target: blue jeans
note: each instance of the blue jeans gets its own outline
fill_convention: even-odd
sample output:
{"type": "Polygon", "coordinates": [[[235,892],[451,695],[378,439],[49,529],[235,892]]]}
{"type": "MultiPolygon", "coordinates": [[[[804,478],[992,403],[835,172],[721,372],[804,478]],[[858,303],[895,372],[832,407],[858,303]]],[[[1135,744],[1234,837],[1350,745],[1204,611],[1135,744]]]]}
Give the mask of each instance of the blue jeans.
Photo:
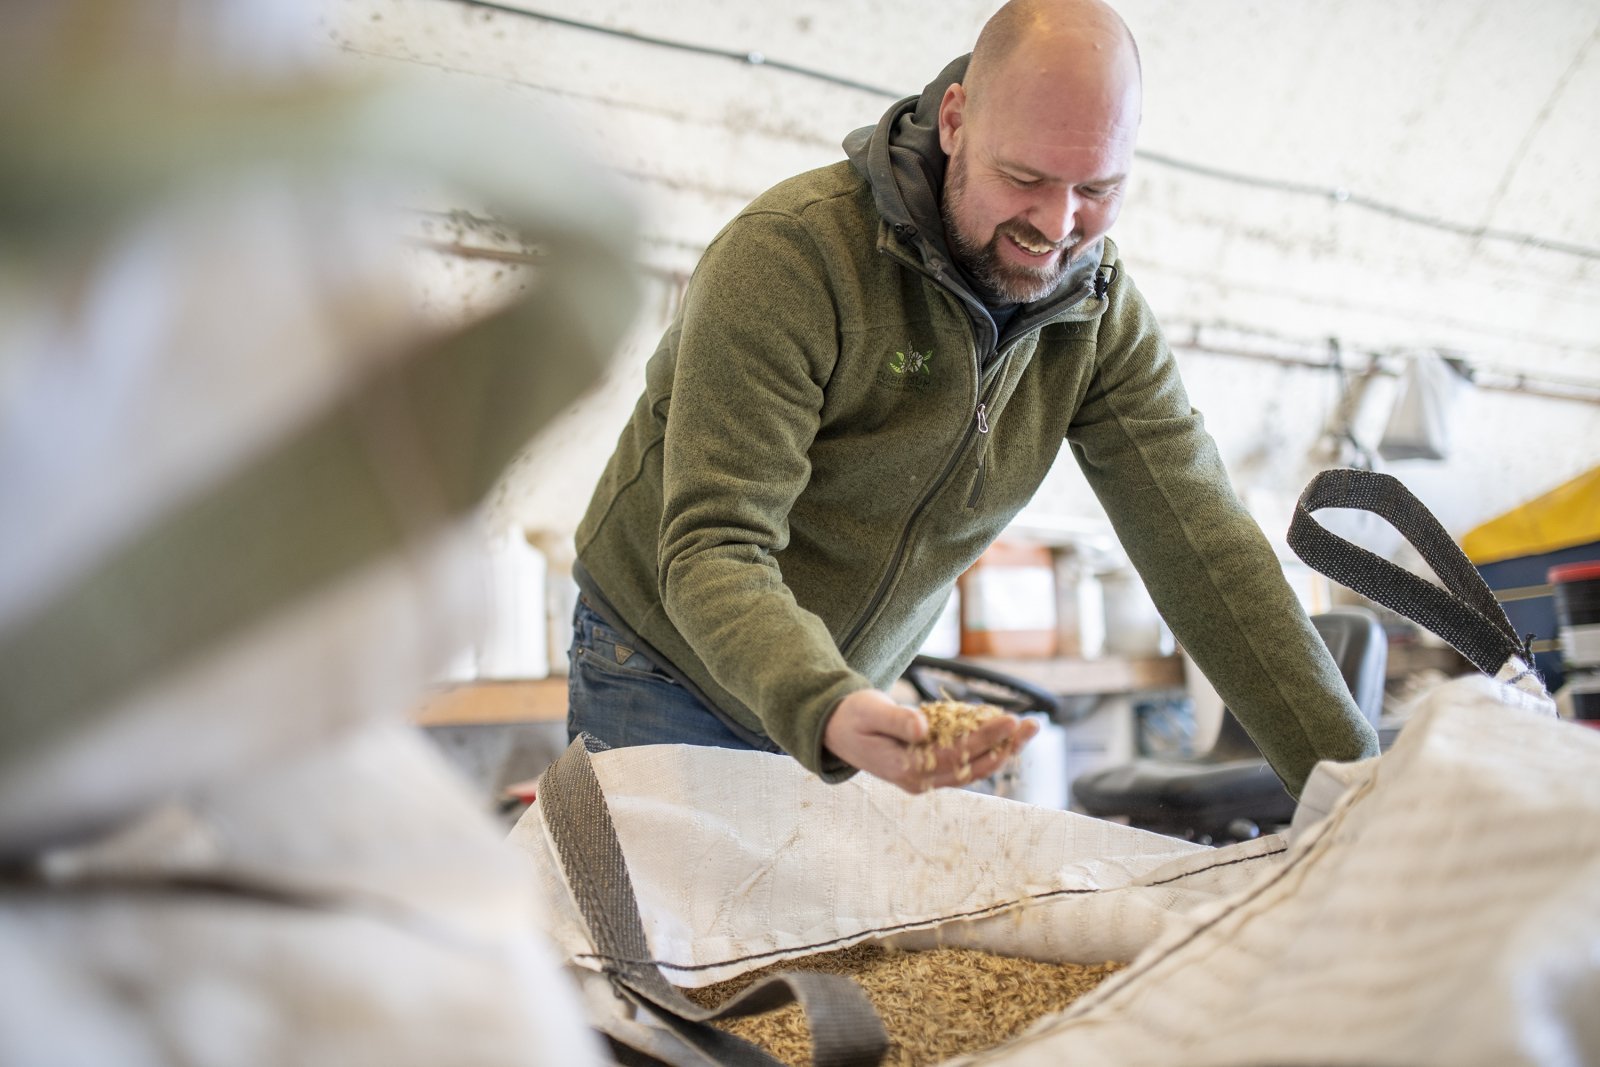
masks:
{"type": "Polygon", "coordinates": [[[668,743],[777,752],[776,744],[755,745],[735,732],[693,694],[650,659],[632,647],[581,598],[574,612],[574,635],[570,654],[567,729],[569,741],[584,731],[613,747],[668,743]]]}

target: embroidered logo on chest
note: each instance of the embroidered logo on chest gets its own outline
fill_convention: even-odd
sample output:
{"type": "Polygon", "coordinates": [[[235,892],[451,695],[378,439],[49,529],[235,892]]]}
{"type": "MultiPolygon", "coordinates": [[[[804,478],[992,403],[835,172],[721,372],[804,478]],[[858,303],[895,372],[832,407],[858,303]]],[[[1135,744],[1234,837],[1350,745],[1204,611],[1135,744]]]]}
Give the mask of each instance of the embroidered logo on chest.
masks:
{"type": "Polygon", "coordinates": [[[931,375],[930,364],[933,355],[931,351],[924,353],[912,348],[908,354],[897,350],[889,360],[888,366],[891,371],[898,375],[931,375]]]}

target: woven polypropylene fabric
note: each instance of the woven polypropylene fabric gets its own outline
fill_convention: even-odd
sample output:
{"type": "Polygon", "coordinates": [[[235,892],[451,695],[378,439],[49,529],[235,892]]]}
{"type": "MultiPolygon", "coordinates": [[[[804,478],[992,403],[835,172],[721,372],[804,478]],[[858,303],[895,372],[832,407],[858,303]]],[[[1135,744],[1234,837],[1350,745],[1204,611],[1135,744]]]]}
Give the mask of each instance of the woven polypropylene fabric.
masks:
{"type": "Polygon", "coordinates": [[[1302,561],[1317,571],[1416,622],[1444,639],[1483,672],[1493,675],[1512,656],[1523,652],[1522,642],[1483,579],[1432,514],[1395,478],[1378,472],[1340,469],[1321,472],[1308,484],[1297,505],[1286,540],[1302,561]],[[1443,589],[1329,532],[1313,518],[1312,512],[1328,507],[1365,510],[1384,518],[1414,546],[1447,587],[1443,589]]]}
{"type": "MultiPolygon", "coordinates": [[[[655,966],[677,985],[702,987],[789,960],[869,942],[904,951],[970,947],[998,954],[1067,964],[1130,960],[1164,930],[1189,923],[1185,914],[1249,883],[1281,860],[1285,845],[1277,834],[1217,850],[1085,816],[955,789],[913,795],[865,774],[831,786],[783,755],[681,745],[651,745],[595,753],[590,759],[618,837],[655,966]]],[[[549,932],[585,995],[591,1025],[661,1060],[680,1065],[693,1051],[672,1024],[616,993],[611,961],[599,954],[560,857],[548,788],[542,788],[538,804],[513,829],[510,841],[534,861],[550,915],[549,932]]]]}
{"type": "Polygon", "coordinates": [[[765,1067],[778,1062],[748,1042],[707,1024],[712,1020],[754,1014],[798,1002],[808,1019],[813,1037],[813,1063],[818,1067],[870,1067],[880,1062],[888,1047],[887,1033],[865,994],[849,979],[835,975],[793,972],[775,975],[752,986],[713,1010],[702,1009],[671,985],[653,963],[627,867],[602,790],[589,759],[588,743],[599,743],[581,735],[542,777],[536,792],[574,898],[588,926],[596,951],[619,992],[652,1011],[680,1037],[719,1064],[765,1067]]]}
{"type": "Polygon", "coordinates": [[[1176,926],[1114,980],[1005,1048],[973,1060],[988,1067],[1058,1067],[1062,1063],[1147,1067],[1236,1067],[1271,1064],[1281,1067],[1575,1067],[1600,1059],[1600,857],[1600,733],[1556,718],[1550,699],[1472,674],[1441,685],[1424,697],[1392,749],[1377,759],[1342,767],[1337,800],[1325,820],[1304,828],[1283,863],[1216,906],[1193,912],[1190,927],[1176,926]]]}

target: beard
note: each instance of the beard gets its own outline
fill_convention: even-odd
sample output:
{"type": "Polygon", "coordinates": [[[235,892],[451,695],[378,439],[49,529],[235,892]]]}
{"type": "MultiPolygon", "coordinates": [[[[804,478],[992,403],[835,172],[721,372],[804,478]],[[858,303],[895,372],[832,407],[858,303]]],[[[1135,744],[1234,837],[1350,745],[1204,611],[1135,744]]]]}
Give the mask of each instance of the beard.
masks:
{"type": "Polygon", "coordinates": [[[1000,223],[987,243],[980,244],[963,231],[958,222],[960,205],[964,202],[967,180],[964,151],[958,151],[948,162],[941,208],[947,243],[959,266],[974,283],[985,302],[994,305],[1029,303],[1041,299],[1055,290],[1072,265],[1070,255],[1081,235],[1073,232],[1062,242],[1052,242],[1032,225],[1019,217],[1000,223]],[[1054,245],[1062,249],[1052,265],[1034,268],[1008,261],[1001,256],[1000,242],[1008,236],[1035,246],[1054,245]]]}

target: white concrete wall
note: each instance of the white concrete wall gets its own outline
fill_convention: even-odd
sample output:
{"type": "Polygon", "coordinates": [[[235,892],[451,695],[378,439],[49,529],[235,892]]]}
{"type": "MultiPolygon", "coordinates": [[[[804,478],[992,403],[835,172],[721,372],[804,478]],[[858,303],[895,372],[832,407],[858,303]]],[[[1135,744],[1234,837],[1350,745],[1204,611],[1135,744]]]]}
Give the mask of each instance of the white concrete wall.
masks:
{"type": "MultiPolygon", "coordinates": [[[[1217,168],[1351,192],[1464,224],[1530,232],[1592,248],[1600,245],[1600,141],[1592,131],[1600,84],[1600,9],[1589,1],[1351,0],[1337,4],[1124,0],[1118,5],[1140,41],[1147,83],[1143,149],[1217,168]]],[[[1339,399],[1332,372],[1185,348],[1184,340],[1318,360],[1335,337],[1355,370],[1382,352],[1381,367],[1355,414],[1358,439],[1376,444],[1406,351],[1447,347],[1502,384],[1518,374],[1600,383],[1600,259],[1445,233],[1325,198],[1239,185],[1145,160],[1115,232],[1130,270],[1177,343],[1192,397],[1210,423],[1237,482],[1271,531],[1309,474],[1331,461],[1316,447],[1339,399]]],[[[536,101],[565,120],[634,187],[647,216],[639,260],[651,271],[650,291],[632,340],[602,384],[530,448],[511,473],[495,510],[499,522],[568,535],[642,383],[641,366],[672,310],[682,279],[717,228],[767,185],[802,169],[838,160],[842,135],[877,119],[889,98],[734,59],[694,54],[447,0],[332,0],[328,36],[363,66],[441,77],[536,101]]],[[[914,92],[972,42],[995,2],[815,0],[778,6],[718,0],[526,0],[540,11],[635,33],[768,56],[900,92],[914,92]]],[[[1483,390],[1462,396],[1452,460],[1391,465],[1456,534],[1600,461],[1600,404],[1483,390]]],[[[463,264],[429,253],[429,300],[478,305],[521,275],[505,265],[463,264]]],[[[1098,514],[1066,456],[1030,510],[1038,518],[1098,514]]]]}

